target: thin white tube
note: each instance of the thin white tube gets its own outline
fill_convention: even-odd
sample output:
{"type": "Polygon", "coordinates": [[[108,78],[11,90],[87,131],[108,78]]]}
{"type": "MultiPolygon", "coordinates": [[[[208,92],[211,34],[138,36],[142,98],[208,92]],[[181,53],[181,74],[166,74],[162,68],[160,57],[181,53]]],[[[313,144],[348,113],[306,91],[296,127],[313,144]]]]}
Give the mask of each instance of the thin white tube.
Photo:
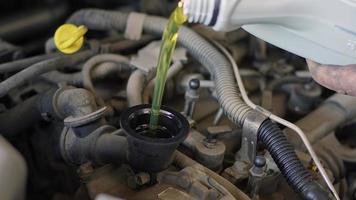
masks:
{"type": "MultiPolygon", "coordinates": [[[[320,173],[327,185],[330,190],[333,194],[335,196],[336,200],[340,200],[339,196],[325,170],[322,165],[313,148],[305,134],[299,127],[292,123],[277,116],[272,113],[268,113],[268,117],[272,120],[285,126],[295,131],[301,139],[306,147],[310,155],[318,169],[320,173]]],[[[258,106],[251,101],[248,96],[241,77],[239,71],[238,67],[234,59],[228,51],[220,44],[214,41],[214,43],[225,55],[228,58],[232,65],[237,83],[243,100],[244,100],[247,105],[253,109],[258,109],[258,106]]],[[[261,112],[265,115],[267,113],[261,112]]]]}

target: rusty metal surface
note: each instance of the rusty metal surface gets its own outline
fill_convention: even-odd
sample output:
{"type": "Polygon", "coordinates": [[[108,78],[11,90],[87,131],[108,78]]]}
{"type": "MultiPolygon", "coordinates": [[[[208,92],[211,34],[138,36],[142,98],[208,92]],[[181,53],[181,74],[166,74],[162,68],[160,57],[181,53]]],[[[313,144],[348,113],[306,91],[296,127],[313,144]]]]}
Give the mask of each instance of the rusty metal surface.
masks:
{"type": "MultiPolygon", "coordinates": [[[[103,193],[116,197],[129,200],[143,200],[141,199],[150,200],[154,200],[158,199],[158,195],[164,191],[168,188],[174,188],[178,190],[180,189],[174,186],[167,184],[156,184],[150,187],[144,186],[138,190],[138,188],[134,189],[130,188],[128,184],[128,179],[132,176],[134,176],[134,174],[129,167],[125,166],[120,167],[116,167],[108,165],[108,166],[103,167],[95,170],[86,184],[86,191],[89,196],[88,200],[91,199],[95,199],[96,196],[103,193]]],[[[78,198],[78,200],[83,200],[78,198]]]]}
{"type": "Polygon", "coordinates": [[[232,200],[234,199],[229,192],[203,172],[198,169],[191,167],[189,167],[178,172],[174,168],[158,174],[158,183],[153,185],[146,183],[146,185],[142,185],[133,189],[133,183],[129,185],[128,181],[134,174],[128,166],[114,167],[109,165],[92,171],[90,176],[86,177],[85,190],[82,187],[77,193],[77,199],[95,199],[100,194],[106,194],[123,199],[134,200],[154,200],[158,199],[165,200],[196,199],[207,200],[219,199],[223,198],[232,200]],[[88,196],[84,198],[86,192],[88,196]]]}

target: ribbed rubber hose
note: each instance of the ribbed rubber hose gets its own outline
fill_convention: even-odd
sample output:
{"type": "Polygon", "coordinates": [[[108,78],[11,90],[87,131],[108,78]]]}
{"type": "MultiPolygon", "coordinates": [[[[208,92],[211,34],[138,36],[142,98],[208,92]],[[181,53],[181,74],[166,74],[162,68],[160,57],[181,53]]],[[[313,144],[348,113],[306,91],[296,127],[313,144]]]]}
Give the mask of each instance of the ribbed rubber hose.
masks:
{"type": "Polygon", "coordinates": [[[303,197],[303,199],[312,200],[323,200],[330,199],[327,192],[323,190],[319,184],[315,181],[309,171],[306,170],[297,156],[292,145],[288,142],[281,129],[274,123],[270,120],[266,120],[261,126],[258,133],[258,137],[259,141],[263,142],[285,178],[289,185],[291,185],[295,191],[303,197]]]}
{"type": "MultiPolygon", "coordinates": [[[[242,127],[248,113],[253,110],[243,102],[239,95],[231,65],[227,59],[213,46],[195,32],[183,26],[179,32],[180,36],[178,40],[181,45],[188,49],[190,54],[204,66],[207,67],[215,83],[216,94],[219,103],[230,120],[242,127]]],[[[160,31],[161,35],[166,23],[166,20],[156,17],[150,17],[145,24],[144,29],[152,33],[160,31]]]]}
{"type": "MultiPolygon", "coordinates": [[[[178,40],[179,44],[188,49],[190,54],[204,66],[207,67],[215,83],[218,101],[229,118],[231,120],[236,124],[242,126],[248,112],[253,111],[241,99],[237,88],[231,65],[227,59],[220,52],[204,39],[195,32],[186,27],[182,27],[179,32],[179,36],[178,40]]],[[[86,25],[89,29],[102,30],[108,30],[113,29],[121,32],[125,30],[128,17],[128,14],[117,12],[94,9],[85,9],[77,12],[72,15],[67,22],[80,25],[86,25]]],[[[164,29],[167,22],[167,19],[159,17],[147,16],[143,25],[144,30],[147,34],[162,35],[164,29]]]]}
{"type": "MultiPolygon", "coordinates": [[[[214,81],[218,100],[228,118],[238,125],[242,127],[248,113],[253,111],[240,97],[236,84],[231,65],[222,53],[215,48],[198,34],[186,27],[182,27],[179,32],[179,36],[178,40],[179,44],[188,49],[190,54],[204,66],[208,69],[214,81]]],[[[283,134],[277,125],[269,120],[261,126],[259,139],[263,141],[291,186],[298,192],[307,192],[302,194],[305,199],[312,200],[317,200],[319,195],[326,197],[323,191],[311,177],[310,173],[306,171],[296,156],[291,145],[285,138],[283,134]],[[305,180],[294,177],[301,175],[305,180]],[[286,155],[292,156],[293,159],[289,159],[286,155]],[[280,148],[286,150],[281,152],[280,148]]],[[[79,25],[86,25],[89,29],[104,30],[114,29],[121,32],[125,29],[128,15],[120,12],[111,12],[93,9],[87,9],[76,12],[67,22],[79,25]]],[[[161,35],[167,22],[165,18],[157,17],[147,16],[144,23],[143,28],[146,33],[156,35],[161,35]]]]}

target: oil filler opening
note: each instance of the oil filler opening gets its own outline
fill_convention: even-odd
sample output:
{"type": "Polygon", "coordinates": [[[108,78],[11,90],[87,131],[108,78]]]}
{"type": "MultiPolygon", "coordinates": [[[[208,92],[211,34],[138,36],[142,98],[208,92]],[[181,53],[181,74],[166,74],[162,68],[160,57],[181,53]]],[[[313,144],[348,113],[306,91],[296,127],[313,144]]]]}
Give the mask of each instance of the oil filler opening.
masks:
{"type": "Polygon", "coordinates": [[[182,114],[162,105],[160,112],[158,127],[155,134],[151,134],[149,128],[150,113],[151,109],[150,105],[146,104],[144,105],[139,105],[126,110],[121,116],[120,124],[127,137],[128,145],[128,160],[130,164],[135,170],[153,173],[162,171],[167,168],[171,163],[173,153],[182,141],[184,141],[188,134],[189,130],[189,124],[186,118],[182,114]]]}

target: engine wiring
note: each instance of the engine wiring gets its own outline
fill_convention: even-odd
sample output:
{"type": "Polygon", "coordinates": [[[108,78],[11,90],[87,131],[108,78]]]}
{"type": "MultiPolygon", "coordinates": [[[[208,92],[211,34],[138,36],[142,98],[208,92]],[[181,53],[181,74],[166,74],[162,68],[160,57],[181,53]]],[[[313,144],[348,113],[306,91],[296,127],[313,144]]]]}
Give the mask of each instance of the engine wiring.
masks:
{"type": "MultiPolygon", "coordinates": [[[[312,146],[304,132],[300,128],[294,124],[267,111],[268,112],[261,112],[272,120],[293,130],[296,132],[306,147],[308,152],[313,160],[319,171],[323,179],[326,183],[329,189],[333,194],[333,195],[337,200],[341,200],[338,194],[326,172],[321,163],[312,146]]],[[[235,77],[241,94],[242,98],[248,106],[255,110],[264,110],[264,109],[255,104],[250,100],[248,96],[241,77],[239,71],[239,69],[234,59],[227,49],[217,42],[213,41],[214,45],[229,59],[233,68],[235,77]]]]}

